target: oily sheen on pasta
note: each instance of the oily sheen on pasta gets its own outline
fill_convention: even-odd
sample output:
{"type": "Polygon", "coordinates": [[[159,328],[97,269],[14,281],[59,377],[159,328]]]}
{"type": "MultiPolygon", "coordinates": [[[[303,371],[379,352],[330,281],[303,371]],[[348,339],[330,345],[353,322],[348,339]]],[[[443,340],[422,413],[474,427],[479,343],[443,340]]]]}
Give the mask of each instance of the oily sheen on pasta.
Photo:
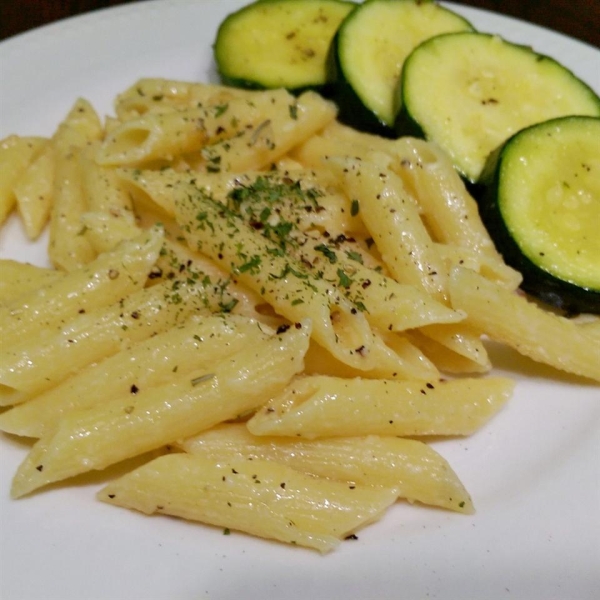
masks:
{"type": "Polygon", "coordinates": [[[336,106],[312,91],[295,96],[284,90],[252,91],[198,83],[146,78],[134,83],[115,98],[114,114],[102,119],[87,100],[78,98],[50,137],[10,136],[0,143],[0,222],[15,212],[31,240],[48,228],[50,269],[3,260],[0,295],[0,389],[0,429],[33,441],[13,479],[11,493],[15,499],[58,482],[67,485],[86,472],[105,469],[109,483],[97,494],[101,501],[150,514],[163,514],[327,552],[402,500],[471,515],[476,504],[460,480],[460,465],[451,465],[426,442],[432,436],[468,436],[490,426],[513,392],[513,381],[493,374],[485,340],[489,338],[555,368],[599,382],[598,362],[591,359],[598,345],[598,321],[575,322],[545,311],[516,293],[521,275],[503,263],[479,217],[476,204],[442,151],[433,144],[411,138],[392,140],[354,131],[336,121],[336,106]]]}

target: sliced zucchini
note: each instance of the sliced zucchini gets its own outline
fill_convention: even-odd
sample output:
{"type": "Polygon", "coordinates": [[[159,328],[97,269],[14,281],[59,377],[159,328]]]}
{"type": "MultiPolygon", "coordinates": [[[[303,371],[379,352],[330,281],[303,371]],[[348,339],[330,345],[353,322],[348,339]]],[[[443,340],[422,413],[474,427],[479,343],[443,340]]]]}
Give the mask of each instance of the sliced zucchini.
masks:
{"type": "Polygon", "coordinates": [[[340,119],[363,130],[392,133],[400,96],[397,92],[403,63],[412,50],[425,39],[444,32],[472,30],[472,26],[467,20],[434,2],[414,0],[368,0],[352,11],[341,25],[335,39],[335,57],[338,76],[342,81],[336,99],[340,108],[340,119]]]}
{"type": "Polygon", "coordinates": [[[471,32],[446,34],[429,39],[416,48],[405,62],[401,80],[402,107],[397,122],[397,132],[402,135],[419,135],[436,142],[450,155],[457,170],[471,183],[477,180],[489,154],[513,134],[524,127],[550,119],[568,115],[600,116],[600,99],[592,89],[554,59],[538,54],[528,47],[513,44],[493,35],[471,32]]]}
{"type": "Polygon", "coordinates": [[[328,82],[328,58],[333,37],[343,19],[354,8],[355,4],[344,0],[266,0],[250,4],[231,14],[222,22],[218,30],[213,49],[219,75],[224,83],[235,86],[253,88],[286,88],[290,90],[300,90],[320,87],[328,82]]]}
{"type": "Polygon", "coordinates": [[[508,264],[522,272],[524,290],[545,302],[572,313],[585,312],[600,313],[600,118],[574,116],[555,119],[526,128],[513,136],[490,157],[480,179],[486,190],[480,200],[481,216],[498,249],[508,264]]]}

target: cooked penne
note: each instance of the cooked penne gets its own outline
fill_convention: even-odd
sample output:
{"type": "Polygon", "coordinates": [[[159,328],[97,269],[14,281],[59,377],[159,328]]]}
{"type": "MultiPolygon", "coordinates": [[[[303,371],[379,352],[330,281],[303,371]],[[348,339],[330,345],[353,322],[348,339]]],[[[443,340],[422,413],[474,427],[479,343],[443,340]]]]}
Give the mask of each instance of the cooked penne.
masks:
{"type": "Polygon", "coordinates": [[[100,254],[105,252],[109,252],[121,243],[134,238],[142,233],[143,229],[138,226],[135,216],[131,213],[116,214],[109,212],[86,212],[81,215],[81,221],[82,225],[85,229],[85,235],[96,253],[100,254]]]}
{"type": "Polygon", "coordinates": [[[438,146],[415,138],[390,139],[356,131],[336,121],[336,105],[313,91],[293,94],[284,89],[255,90],[145,77],[119,95],[103,125],[89,102],[79,98],[50,139],[12,136],[0,142],[0,224],[16,203],[27,235],[35,240],[50,219],[48,255],[55,270],[0,259],[0,432],[37,439],[15,474],[10,492],[14,499],[53,483],[134,459],[144,465],[106,485],[98,499],[149,514],[166,514],[327,552],[383,513],[398,498],[467,514],[474,512],[472,498],[446,460],[424,442],[426,437],[474,435],[500,412],[513,393],[514,381],[489,374],[492,367],[485,344],[501,342],[533,359],[600,382],[600,320],[586,315],[569,320],[530,302],[518,291],[522,275],[503,263],[479,217],[477,204],[438,146]]]}
{"type": "Polygon", "coordinates": [[[313,322],[313,338],[340,361],[360,370],[368,370],[388,364],[395,370],[396,359],[390,349],[373,333],[364,316],[330,283],[314,276],[300,263],[286,256],[284,248],[269,241],[243,222],[241,218],[197,188],[183,185],[176,188],[176,205],[177,219],[191,247],[205,253],[224,269],[233,273],[236,278],[259,294],[272,305],[275,311],[294,323],[308,317],[313,322]]]}
{"type": "Polygon", "coordinates": [[[201,281],[189,282],[174,280],[140,290],[114,304],[79,315],[57,332],[45,331],[37,338],[0,350],[0,406],[19,403],[59,383],[82,368],[117,352],[132,343],[143,340],[182,322],[191,314],[198,311],[210,312],[211,303],[215,311],[221,296],[213,296],[213,290],[201,281]]]}
{"type": "Polygon", "coordinates": [[[311,438],[340,436],[377,435],[415,436],[430,435],[470,435],[482,426],[501,409],[512,393],[514,383],[506,378],[464,379],[442,382],[343,379],[323,376],[307,376],[295,380],[278,396],[273,398],[250,419],[247,426],[254,435],[279,435],[311,438]]]}
{"type": "Polygon", "coordinates": [[[397,491],[392,488],[376,488],[345,483],[307,475],[284,465],[262,460],[217,462],[203,457],[184,454],[174,454],[158,458],[113,482],[100,491],[98,497],[105,502],[135,509],[148,514],[166,514],[252,534],[261,537],[316,549],[323,553],[332,550],[345,538],[367,524],[378,519],[386,509],[395,502],[397,491]]]}
{"type": "MultiPolygon", "coordinates": [[[[246,222],[273,242],[284,245],[288,254],[302,263],[314,276],[336,283],[341,292],[361,311],[372,325],[384,331],[400,331],[433,323],[448,323],[463,320],[463,315],[436,301],[426,293],[413,286],[401,284],[381,273],[380,266],[357,241],[341,232],[331,237],[337,231],[319,216],[328,211],[326,198],[332,198],[314,179],[302,172],[290,174],[263,174],[253,177],[233,176],[221,177],[215,175],[194,177],[194,183],[213,198],[226,205],[246,222]],[[311,216],[316,215],[320,222],[311,216]]],[[[350,202],[346,199],[346,207],[340,206],[339,213],[352,213],[350,202]]],[[[336,220],[335,210],[331,220],[336,220]]]]}
{"type": "Polygon", "coordinates": [[[117,96],[115,103],[115,112],[121,121],[139,117],[147,113],[166,112],[180,109],[196,107],[200,105],[222,105],[234,98],[240,98],[251,99],[256,96],[256,92],[213,84],[197,83],[157,78],[142,78],[129,88],[117,96]]]}
{"type": "Polygon", "coordinates": [[[438,324],[425,325],[415,332],[422,337],[429,338],[453,354],[464,359],[465,371],[458,372],[483,373],[489,372],[492,366],[479,332],[470,327],[463,324],[442,323],[438,324]]]}
{"type": "Polygon", "coordinates": [[[423,217],[434,240],[442,244],[450,244],[465,248],[490,259],[501,260],[489,235],[480,218],[477,203],[470,195],[447,155],[433,143],[405,136],[393,142],[395,160],[392,168],[400,175],[407,186],[413,193],[423,211],[423,217]]]}
{"type": "Polygon", "coordinates": [[[349,155],[361,161],[367,161],[378,155],[387,157],[388,167],[401,178],[412,198],[416,201],[420,214],[433,238],[439,245],[439,251],[443,253],[445,244],[454,246],[464,254],[507,278],[509,283],[519,276],[504,264],[480,218],[477,205],[466,189],[464,184],[453,168],[448,158],[434,143],[409,137],[390,140],[358,131],[337,122],[332,122],[317,136],[313,136],[293,151],[293,156],[306,166],[317,167],[332,157],[349,155]]]}
{"type": "Polygon", "coordinates": [[[190,436],[225,420],[234,418],[260,405],[264,400],[280,391],[296,373],[301,372],[310,334],[309,322],[290,328],[287,332],[257,337],[254,343],[215,365],[209,374],[203,367],[190,373],[178,374],[173,381],[156,387],[132,391],[95,407],[72,412],[62,418],[57,427],[37,442],[19,468],[14,478],[11,493],[13,497],[19,497],[49,483],[62,480],[92,470],[100,470],[125,459],[159,448],[176,440],[190,436]]]}
{"type": "Polygon", "coordinates": [[[146,115],[137,119],[124,122],[109,133],[96,153],[96,160],[101,166],[134,165],[158,159],[170,160],[180,154],[201,148],[210,138],[203,121],[210,113],[204,108],[182,111],[146,115]]]}
{"type": "Polygon", "coordinates": [[[16,197],[14,193],[14,187],[27,168],[47,143],[46,139],[38,137],[24,137],[12,135],[0,141],[0,225],[2,225],[14,208],[16,201],[16,197]]]}
{"type": "MultiPolygon", "coordinates": [[[[0,259],[0,303],[5,306],[12,304],[21,297],[33,292],[38,289],[61,280],[66,275],[62,272],[54,269],[41,267],[8,259],[0,259]]],[[[0,311],[4,310],[0,307],[0,311]]]]}
{"type": "Polygon", "coordinates": [[[449,273],[454,268],[459,266],[470,269],[495,282],[510,290],[516,290],[520,285],[523,279],[521,273],[506,265],[500,257],[494,257],[489,254],[450,244],[436,244],[435,246],[437,251],[444,260],[449,273]]]}
{"type": "Polygon", "coordinates": [[[441,376],[436,366],[422,351],[401,335],[384,335],[385,344],[393,349],[396,359],[396,365],[379,364],[367,371],[356,369],[338,360],[325,349],[316,343],[311,343],[305,359],[305,373],[312,375],[327,375],[351,379],[358,377],[370,379],[405,379],[438,380],[441,376]]]}
{"type": "Polygon", "coordinates": [[[88,210],[94,212],[104,212],[117,217],[123,216],[130,217],[133,210],[131,198],[127,189],[114,169],[100,166],[95,162],[94,157],[97,151],[98,143],[90,146],[80,154],[80,163],[82,171],[83,183],[87,201],[88,210]]]}
{"type": "Polygon", "coordinates": [[[381,273],[380,269],[372,269],[363,264],[362,254],[356,249],[348,249],[349,245],[335,242],[330,243],[327,238],[319,237],[315,240],[308,238],[302,240],[297,251],[291,250],[290,254],[300,259],[303,264],[311,265],[311,271],[321,273],[325,280],[336,282],[344,295],[360,310],[364,311],[366,319],[375,327],[383,331],[398,332],[437,323],[456,323],[462,321],[464,317],[462,313],[451,309],[414,285],[398,283],[396,280],[381,273]]]}
{"type": "Polygon", "coordinates": [[[285,464],[297,470],[332,479],[365,485],[390,487],[398,490],[399,497],[469,514],[474,510],[471,498],[450,466],[437,452],[421,441],[385,436],[350,437],[330,438],[309,441],[283,437],[251,435],[244,423],[221,425],[178,443],[179,447],[187,452],[213,460],[271,460],[285,464]]]}
{"type": "Polygon", "coordinates": [[[486,334],[492,339],[503,343],[536,361],[547,364],[561,370],[600,381],[600,339],[573,321],[544,310],[521,295],[512,292],[467,269],[457,268],[451,272],[449,283],[451,302],[454,307],[464,310],[468,314],[466,322],[486,334]]]}
{"type": "Polygon", "coordinates": [[[18,180],[13,189],[17,202],[19,213],[27,236],[32,240],[37,239],[46,225],[50,217],[54,195],[55,172],[56,168],[55,159],[55,148],[50,142],[43,149],[18,180]]]}
{"type": "Polygon", "coordinates": [[[125,242],[112,252],[103,254],[90,263],[45,286],[35,290],[0,309],[0,335],[5,348],[21,342],[29,337],[38,337],[41,326],[47,332],[62,328],[68,321],[88,311],[111,304],[144,287],[147,278],[160,252],[163,242],[163,231],[157,228],[145,232],[130,242],[125,242]]]}
{"type": "Polygon", "coordinates": [[[0,202],[2,222],[10,212],[14,205],[14,199],[12,189],[19,178],[36,156],[43,148],[47,142],[46,138],[38,137],[27,137],[16,135],[11,135],[0,141],[0,202]]]}
{"type": "Polygon", "coordinates": [[[88,144],[101,139],[103,133],[99,119],[92,106],[85,100],[79,99],[74,105],[52,139],[55,161],[55,174],[52,206],[50,220],[50,236],[48,251],[52,263],[58,268],[69,271],[78,268],[94,259],[95,254],[89,242],[83,233],[81,218],[87,207],[83,186],[83,179],[78,153],[88,144]]]}
{"type": "Polygon", "coordinates": [[[160,385],[200,367],[211,370],[215,363],[238,351],[249,343],[252,338],[260,334],[259,324],[255,321],[237,316],[208,315],[191,317],[180,325],[151,337],[87,367],[83,368],[68,379],[31,399],[0,414],[0,430],[22,436],[39,438],[55,428],[63,416],[75,410],[93,407],[116,397],[125,396],[133,390],[146,389],[160,385]]]}
{"type": "Polygon", "coordinates": [[[240,129],[240,134],[208,146],[203,151],[206,171],[223,171],[238,172],[252,170],[264,169],[282,157],[294,147],[321,129],[336,117],[336,109],[334,104],[325,100],[316,93],[308,91],[296,98],[289,95],[271,103],[262,120],[252,128],[240,129]]]}
{"type": "Polygon", "coordinates": [[[399,282],[411,284],[429,294],[437,300],[443,301],[446,294],[445,287],[446,269],[422,221],[414,201],[409,196],[400,178],[391,171],[374,162],[347,157],[336,157],[327,160],[332,170],[338,174],[344,183],[349,197],[356,199],[362,219],[379,249],[385,263],[393,275],[399,282]]]}

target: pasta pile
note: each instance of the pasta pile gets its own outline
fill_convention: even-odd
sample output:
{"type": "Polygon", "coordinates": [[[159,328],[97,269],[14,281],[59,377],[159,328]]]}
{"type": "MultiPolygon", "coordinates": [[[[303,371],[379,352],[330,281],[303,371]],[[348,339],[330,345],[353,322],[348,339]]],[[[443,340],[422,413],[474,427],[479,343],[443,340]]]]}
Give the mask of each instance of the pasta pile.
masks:
{"type": "Polygon", "coordinates": [[[468,514],[474,510],[470,496],[448,463],[422,440],[429,436],[467,436],[484,426],[510,398],[514,385],[510,379],[488,375],[491,365],[482,339],[487,335],[538,361],[600,382],[598,322],[571,321],[541,309],[516,292],[521,276],[503,263],[479,218],[476,205],[441,150],[429,143],[411,138],[388,140],[357,132],[337,123],[335,106],[311,91],[295,97],[283,90],[256,91],[144,78],[116,98],[115,115],[102,122],[88,101],[79,99],[50,139],[9,136],[0,148],[0,215],[3,221],[16,206],[28,237],[36,239],[49,222],[49,254],[54,270],[3,260],[0,293],[0,383],[0,430],[37,440],[14,476],[11,493],[16,499],[49,484],[145,455],[144,465],[112,481],[97,494],[103,501],[148,513],[168,514],[327,552],[402,498],[468,514]]]}

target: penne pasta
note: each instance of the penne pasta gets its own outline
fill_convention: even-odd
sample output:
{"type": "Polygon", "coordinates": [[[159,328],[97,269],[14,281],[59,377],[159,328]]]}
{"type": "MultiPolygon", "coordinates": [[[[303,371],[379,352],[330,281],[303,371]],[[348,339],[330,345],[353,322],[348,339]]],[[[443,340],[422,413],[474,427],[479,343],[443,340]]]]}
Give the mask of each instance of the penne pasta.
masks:
{"type": "Polygon", "coordinates": [[[367,524],[378,519],[386,509],[396,501],[396,489],[353,485],[308,475],[281,464],[258,460],[212,461],[203,457],[184,454],[174,454],[159,458],[111,483],[98,493],[102,501],[151,514],[166,514],[284,542],[316,549],[323,553],[333,550],[343,539],[367,524]]]}
{"type": "Polygon", "coordinates": [[[416,502],[437,506],[469,514],[473,512],[472,500],[457,476],[448,464],[437,452],[421,441],[385,436],[346,437],[321,439],[308,441],[274,436],[253,436],[243,423],[221,425],[178,443],[178,447],[192,454],[216,461],[245,459],[250,460],[270,460],[285,464],[297,470],[330,479],[363,485],[390,487],[398,490],[398,496],[416,502]]]}
{"type": "Polygon", "coordinates": [[[205,168],[208,172],[225,170],[233,172],[264,169],[281,158],[294,147],[312,134],[317,132],[334,119],[336,115],[336,109],[334,104],[325,100],[315,92],[308,91],[295,98],[289,95],[278,102],[271,102],[268,110],[264,112],[264,118],[252,128],[240,129],[240,134],[213,144],[203,149],[202,153],[205,160],[205,168]]]}
{"type": "Polygon", "coordinates": [[[303,323],[291,328],[287,332],[257,337],[253,344],[216,364],[209,374],[203,367],[190,373],[178,374],[172,381],[159,386],[127,393],[98,406],[73,412],[63,417],[56,428],[37,442],[19,468],[14,478],[11,493],[13,497],[19,497],[47,484],[93,470],[99,470],[126,459],[159,448],[176,440],[190,436],[225,420],[234,418],[260,405],[264,398],[272,396],[284,387],[295,374],[301,372],[310,334],[310,323],[303,323]]]}
{"type": "Polygon", "coordinates": [[[399,498],[465,514],[474,512],[472,499],[454,470],[426,441],[438,436],[469,436],[481,430],[506,404],[516,384],[507,378],[492,375],[486,340],[503,343],[533,359],[600,382],[600,330],[596,318],[565,319],[526,300],[518,291],[522,276],[504,263],[480,220],[477,205],[447,157],[435,144],[413,138],[388,139],[354,130],[336,121],[337,106],[313,91],[249,90],[147,77],[120,93],[103,125],[89,102],[79,98],[50,139],[12,136],[0,142],[0,223],[17,204],[26,234],[35,240],[50,219],[48,254],[54,270],[0,260],[0,431],[37,439],[14,476],[10,494],[15,499],[49,485],[119,464],[119,474],[135,459],[144,465],[114,480],[98,493],[99,500],[151,514],[170,515],[327,552],[380,515],[399,498]]]}
{"type": "Polygon", "coordinates": [[[0,141],[0,226],[4,223],[16,204],[16,199],[14,188],[23,174],[34,159],[43,149],[47,142],[44,138],[36,137],[21,137],[14,134],[0,141]]]}
{"type": "Polygon", "coordinates": [[[88,209],[83,188],[83,178],[79,161],[79,152],[88,144],[99,140],[102,136],[102,129],[99,119],[92,106],[86,100],[78,99],[52,138],[55,162],[55,173],[52,206],[50,220],[50,236],[48,248],[49,256],[55,267],[68,271],[73,270],[93,260],[95,254],[87,239],[83,234],[81,216],[88,209]]]}
{"type": "Polygon", "coordinates": [[[137,223],[133,213],[116,214],[109,212],[93,212],[89,211],[81,214],[81,222],[85,232],[86,237],[97,254],[113,251],[115,247],[122,243],[132,239],[141,234],[144,230],[137,223]]]}
{"type": "Polygon", "coordinates": [[[176,207],[177,219],[190,246],[208,255],[222,268],[235,274],[236,278],[259,294],[272,305],[275,311],[293,322],[308,318],[313,322],[313,338],[340,361],[360,370],[367,370],[388,363],[394,372],[397,361],[392,352],[372,331],[365,318],[335,287],[323,279],[319,279],[308,273],[302,264],[286,256],[283,248],[267,240],[242,221],[238,216],[197,188],[189,185],[176,188],[176,207]],[[230,244],[232,239],[236,240],[235,245],[230,244]]]}
{"type": "Polygon", "coordinates": [[[411,284],[429,294],[437,300],[444,301],[446,293],[445,288],[446,269],[422,221],[414,201],[410,198],[399,177],[389,170],[374,162],[345,157],[336,157],[328,160],[333,171],[337,173],[344,182],[349,196],[358,202],[360,212],[365,224],[381,253],[384,261],[392,274],[399,282],[411,284]]]}
{"type": "Polygon", "coordinates": [[[124,121],[139,117],[147,113],[166,112],[181,109],[196,107],[200,105],[221,105],[234,98],[251,99],[256,96],[256,92],[213,84],[197,83],[157,78],[142,78],[129,88],[117,96],[115,103],[115,112],[120,120],[124,121]]]}
{"type": "Polygon", "coordinates": [[[28,166],[13,188],[17,203],[20,216],[26,233],[30,240],[35,240],[40,236],[50,217],[54,195],[55,172],[56,167],[55,149],[53,143],[48,143],[37,157],[28,166]]]}
{"type": "Polygon", "coordinates": [[[356,369],[338,360],[330,353],[317,343],[311,343],[305,359],[305,373],[311,375],[327,375],[351,379],[359,377],[369,379],[405,379],[438,380],[441,376],[435,364],[418,348],[402,335],[385,335],[384,338],[387,346],[393,349],[396,359],[395,371],[390,369],[392,365],[380,364],[367,371],[356,369]]]}
{"type": "Polygon", "coordinates": [[[486,334],[492,339],[503,343],[534,360],[567,372],[600,381],[600,339],[568,319],[544,310],[521,295],[509,291],[472,271],[461,268],[457,268],[452,271],[449,284],[452,305],[467,312],[466,322],[486,334]]]}
{"type": "Polygon", "coordinates": [[[57,332],[44,332],[36,338],[26,340],[9,348],[2,348],[0,352],[0,405],[17,404],[61,382],[82,368],[117,352],[132,343],[146,339],[158,333],[183,322],[194,312],[210,312],[211,302],[214,309],[222,296],[213,296],[213,292],[209,285],[202,282],[185,282],[174,280],[140,290],[113,304],[79,315],[57,332]]]}
{"type": "Polygon", "coordinates": [[[512,393],[514,384],[506,378],[464,379],[441,382],[344,379],[322,376],[297,378],[278,396],[273,398],[248,421],[248,428],[254,435],[278,435],[304,437],[310,439],[320,437],[369,435],[421,436],[426,435],[470,435],[481,427],[502,408],[512,393]]]}
{"type": "MultiPolygon", "coordinates": [[[[0,304],[6,306],[16,301],[20,298],[45,286],[58,281],[64,276],[64,273],[50,268],[41,267],[27,263],[22,263],[14,260],[6,259],[0,259],[0,304]]],[[[4,309],[0,307],[0,312],[4,309]]]]}
{"type": "Polygon", "coordinates": [[[89,264],[45,286],[34,290],[27,295],[0,309],[0,333],[4,346],[8,347],[22,342],[29,337],[38,336],[39,328],[43,327],[46,332],[59,329],[70,320],[84,313],[113,303],[143,287],[161,249],[164,235],[160,229],[154,229],[143,233],[130,242],[125,242],[112,252],[101,255],[89,264]]]}
{"type": "Polygon", "coordinates": [[[159,386],[200,367],[210,371],[215,363],[238,351],[262,331],[256,321],[232,315],[209,315],[205,316],[192,316],[180,325],[137,343],[81,370],[61,383],[27,401],[0,414],[0,430],[17,435],[38,438],[46,434],[57,426],[63,416],[76,410],[90,408],[101,404],[112,398],[125,396],[134,389],[139,390],[159,386]]]}

